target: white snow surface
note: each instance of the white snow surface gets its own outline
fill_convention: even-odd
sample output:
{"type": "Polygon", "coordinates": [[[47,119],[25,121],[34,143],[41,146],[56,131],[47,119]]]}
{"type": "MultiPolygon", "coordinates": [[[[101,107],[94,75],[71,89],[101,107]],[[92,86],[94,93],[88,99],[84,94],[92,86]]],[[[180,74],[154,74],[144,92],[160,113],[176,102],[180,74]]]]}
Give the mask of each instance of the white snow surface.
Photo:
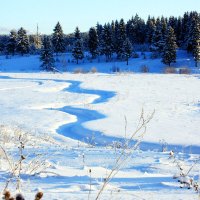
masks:
{"type": "Polygon", "coordinates": [[[126,115],[127,123],[127,137],[130,137],[133,132],[136,128],[142,108],[144,111],[145,115],[150,115],[155,109],[155,114],[148,126],[148,130],[144,140],[148,142],[159,143],[159,140],[164,140],[168,143],[172,144],[191,145],[200,145],[199,134],[199,126],[200,122],[199,111],[200,83],[198,75],[169,75],[147,74],[119,74],[115,75],[101,74],[51,74],[47,73],[15,74],[3,74],[2,72],[1,76],[8,76],[15,79],[0,79],[0,88],[1,122],[4,124],[18,124],[30,129],[36,129],[39,131],[52,132],[56,133],[56,129],[61,125],[76,121],[76,116],[52,109],[67,106],[74,106],[97,111],[104,114],[106,118],[90,121],[82,125],[92,130],[99,130],[108,136],[125,137],[125,122],[124,118],[126,115]],[[95,95],[72,93],[62,90],[68,87],[67,80],[82,81],[81,87],[96,90],[114,91],[117,94],[107,102],[96,104],[89,104],[99,96],[95,95]],[[56,80],[62,80],[67,82],[56,82],[56,80]]]}
{"type": "MultiPolygon", "coordinates": [[[[94,135],[94,140],[101,136],[101,140],[129,137],[135,130],[143,108],[145,117],[149,115],[155,110],[154,116],[148,125],[144,140],[150,148],[144,151],[137,149],[129,155],[118,172],[106,187],[100,199],[152,199],[167,200],[172,199],[177,200],[182,199],[187,200],[198,199],[198,195],[193,189],[180,188],[180,184],[172,176],[180,176],[180,171],[175,161],[169,154],[171,149],[165,152],[161,152],[162,147],[161,143],[166,143],[171,148],[171,145],[183,146],[182,152],[175,151],[174,155],[185,173],[193,166],[188,176],[193,178],[199,182],[200,175],[199,171],[200,137],[199,129],[200,119],[200,74],[183,75],[175,74],[166,74],[118,73],[114,74],[98,73],[75,74],[69,73],[39,73],[36,56],[4,60],[1,56],[0,90],[0,108],[1,116],[0,125],[5,125],[12,128],[17,126],[31,133],[36,133],[36,137],[41,134],[46,134],[59,143],[49,143],[36,138],[37,146],[26,146],[25,150],[30,154],[28,160],[34,152],[45,155],[45,162],[50,165],[46,170],[33,176],[25,172],[21,175],[22,191],[26,199],[34,199],[35,192],[41,189],[44,193],[44,199],[76,200],[83,199],[95,199],[105,179],[115,164],[122,150],[113,148],[109,146],[93,146],[85,144],[81,139],[79,142],[79,135],[70,135],[64,131],[83,130],[91,133],[99,130],[101,134],[94,135]],[[183,151],[185,146],[195,146],[195,153],[183,151]],[[113,97],[106,99],[106,95],[112,92],[116,93],[113,97]],[[103,97],[99,103],[93,103],[102,95],[103,97]],[[127,121],[127,133],[125,133],[125,117],[127,121]],[[75,124],[75,127],[70,128],[70,124],[75,124]],[[75,110],[76,115],[69,112],[75,110]],[[91,91],[95,91],[93,95],[91,91]]],[[[10,177],[8,165],[2,157],[2,151],[0,163],[0,190],[3,190],[6,180],[10,177]]],[[[151,62],[148,58],[145,62],[141,60],[131,60],[131,66],[142,62],[150,63],[150,67],[158,65],[158,59],[151,62]]],[[[14,145],[6,144],[10,154],[12,153],[17,160],[17,149],[14,145]]],[[[192,61],[186,58],[178,60],[177,68],[187,61],[192,65],[192,61]]],[[[16,191],[15,182],[11,182],[8,187],[15,195],[16,191]]],[[[101,68],[112,67],[112,63],[107,63],[101,68]]],[[[30,167],[24,160],[23,168],[30,167]]],[[[89,70],[94,63],[86,64],[89,70]]],[[[96,63],[100,68],[103,63],[96,63]]],[[[183,51],[179,56],[183,58],[183,51]]],[[[85,133],[81,133],[83,138],[85,133]]]]}

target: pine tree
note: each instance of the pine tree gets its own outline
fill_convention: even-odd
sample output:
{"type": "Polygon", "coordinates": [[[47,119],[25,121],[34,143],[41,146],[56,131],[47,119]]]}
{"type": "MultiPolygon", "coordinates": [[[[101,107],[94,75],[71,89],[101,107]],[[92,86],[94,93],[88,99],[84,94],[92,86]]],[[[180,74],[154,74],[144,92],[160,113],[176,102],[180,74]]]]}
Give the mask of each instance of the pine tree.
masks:
{"type": "Polygon", "coordinates": [[[115,41],[113,48],[115,53],[118,54],[120,45],[120,41],[118,40],[119,38],[119,23],[116,19],[115,24],[115,31],[114,35],[115,41]]]}
{"type": "Polygon", "coordinates": [[[74,47],[72,51],[72,54],[75,59],[76,59],[78,65],[78,61],[83,59],[84,57],[83,48],[82,47],[82,43],[80,39],[76,41],[75,42],[74,47]]]}
{"type": "Polygon", "coordinates": [[[168,26],[171,26],[174,30],[175,36],[176,34],[176,28],[177,20],[174,16],[170,16],[172,17],[169,17],[168,26]]]}
{"type": "Polygon", "coordinates": [[[76,27],[74,35],[75,35],[75,40],[80,40],[81,39],[81,35],[80,31],[78,27],[76,27]]]}
{"type": "Polygon", "coordinates": [[[126,26],[123,19],[121,19],[119,25],[117,32],[116,40],[118,41],[117,44],[118,42],[117,46],[118,45],[116,50],[117,56],[118,58],[122,58],[123,48],[123,44],[126,38],[126,26]]]}
{"type": "Polygon", "coordinates": [[[89,50],[92,56],[92,58],[95,58],[98,54],[98,38],[97,33],[95,28],[90,28],[89,32],[88,45],[89,50]]]}
{"type": "Polygon", "coordinates": [[[132,52],[132,45],[129,39],[128,38],[124,41],[123,46],[123,56],[126,60],[128,66],[129,57],[130,59],[132,52]]]}
{"type": "Polygon", "coordinates": [[[7,53],[13,55],[14,56],[16,51],[17,45],[17,35],[16,31],[12,30],[10,33],[8,42],[6,47],[7,51],[7,53]]]}
{"type": "Polygon", "coordinates": [[[182,42],[183,42],[182,37],[182,19],[180,16],[177,21],[176,27],[177,33],[176,32],[177,44],[179,46],[181,46],[182,42]]]}
{"type": "Polygon", "coordinates": [[[155,23],[155,19],[150,17],[149,15],[146,26],[146,42],[150,44],[152,43],[153,34],[155,29],[156,29],[155,23]]]}
{"type": "Polygon", "coordinates": [[[29,53],[29,42],[28,37],[26,33],[26,30],[21,27],[18,32],[17,43],[17,52],[18,52],[23,56],[25,54],[29,53]]]}
{"type": "Polygon", "coordinates": [[[194,59],[196,63],[196,67],[197,67],[200,60],[200,19],[198,18],[195,22],[193,33],[193,53],[194,59]]]}
{"type": "Polygon", "coordinates": [[[135,17],[131,17],[133,18],[127,22],[126,29],[127,36],[130,40],[132,44],[136,43],[139,44],[144,43],[146,34],[145,27],[146,29],[144,20],[142,20],[136,13],[135,17]]]}
{"type": "Polygon", "coordinates": [[[59,22],[58,22],[55,27],[53,31],[54,31],[52,38],[52,42],[54,51],[56,54],[61,53],[63,53],[65,50],[65,44],[63,31],[61,26],[59,22]]]}
{"type": "Polygon", "coordinates": [[[161,27],[162,37],[164,38],[165,35],[167,30],[167,22],[166,17],[165,19],[162,15],[161,20],[161,27]]]}
{"type": "Polygon", "coordinates": [[[167,33],[165,38],[164,51],[163,49],[162,61],[163,63],[169,65],[169,67],[172,62],[176,62],[176,50],[177,46],[176,43],[176,39],[174,31],[175,30],[171,27],[169,27],[167,31],[167,33]]]}
{"type": "Polygon", "coordinates": [[[0,35],[0,53],[6,53],[7,49],[6,48],[9,38],[7,35],[0,35]]]}
{"type": "Polygon", "coordinates": [[[40,55],[40,59],[42,62],[41,68],[44,70],[49,71],[53,71],[54,69],[54,65],[55,61],[53,57],[53,52],[51,42],[49,38],[50,37],[45,36],[43,40],[41,53],[40,55]]]}
{"type": "Polygon", "coordinates": [[[188,52],[193,52],[193,37],[196,24],[196,23],[199,19],[198,13],[196,12],[193,12],[189,13],[189,18],[187,22],[187,30],[185,38],[185,42],[186,48],[188,52]]]}
{"type": "Polygon", "coordinates": [[[184,14],[184,15],[182,19],[182,23],[181,38],[182,42],[181,46],[185,48],[189,45],[186,44],[188,44],[189,34],[190,26],[189,13],[187,12],[185,13],[184,14]]]}
{"type": "Polygon", "coordinates": [[[111,33],[112,47],[112,53],[115,53],[115,46],[116,42],[115,33],[115,23],[113,20],[111,23],[111,33]]]}
{"type": "Polygon", "coordinates": [[[82,43],[80,31],[78,27],[77,26],[74,33],[75,39],[74,46],[72,52],[73,57],[76,59],[78,65],[79,60],[82,60],[84,58],[83,45],[82,43]]]}
{"type": "Polygon", "coordinates": [[[151,50],[155,53],[159,55],[162,53],[164,46],[164,36],[162,32],[162,26],[160,20],[161,19],[157,19],[156,26],[153,34],[152,41],[151,50]]]}
{"type": "Polygon", "coordinates": [[[96,29],[97,29],[98,43],[98,50],[99,54],[103,55],[103,50],[102,52],[103,44],[103,26],[101,24],[97,23],[96,29]]]}
{"type": "Polygon", "coordinates": [[[105,24],[103,28],[103,36],[102,34],[103,40],[103,45],[102,49],[103,53],[106,57],[106,61],[110,60],[112,55],[113,49],[112,44],[112,40],[111,25],[109,24],[105,24]]]}

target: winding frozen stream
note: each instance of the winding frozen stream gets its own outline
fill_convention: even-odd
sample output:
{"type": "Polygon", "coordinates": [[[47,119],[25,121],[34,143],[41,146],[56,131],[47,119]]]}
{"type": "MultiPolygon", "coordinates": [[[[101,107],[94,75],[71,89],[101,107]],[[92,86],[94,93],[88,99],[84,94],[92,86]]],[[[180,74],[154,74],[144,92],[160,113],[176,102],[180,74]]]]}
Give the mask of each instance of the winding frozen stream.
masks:
{"type": "MultiPolygon", "coordinates": [[[[77,121],[73,123],[66,124],[59,127],[57,130],[58,133],[70,138],[81,141],[86,142],[98,146],[103,146],[112,144],[114,142],[123,142],[124,140],[123,138],[119,138],[105,135],[103,132],[91,130],[84,127],[82,124],[88,121],[90,121],[105,118],[106,116],[94,110],[73,107],[71,106],[66,106],[59,109],[54,109],[64,112],[77,116],[77,121]]],[[[81,82],[77,81],[65,81],[71,83],[70,87],[65,88],[64,91],[75,93],[92,94],[100,96],[90,104],[95,104],[104,103],[117,94],[112,91],[95,90],[80,88],[81,82]]],[[[167,144],[167,149],[172,149],[178,152],[188,152],[199,153],[199,146],[193,146],[187,145],[189,146],[175,145],[167,144]]],[[[140,150],[156,150],[160,151],[162,149],[161,144],[155,143],[146,142],[142,141],[140,145],[140,150]]],[[[133,140],[132,143],[136,143],[133,140]]],[[[55,80],[58,81],[60,80],[55,80]]]]}
{"type": "MultiPolygon", "coordinates": [[[[76,116],[77,120],[76,122],[64,124],[57,128],[57,133],[73,139],[78,141],[82,141],[88,143],[98,146],[103,146],[111,144],[115,141],[120,141],[118,142],[124,141],[124,139],[105,135],[103,132],[95,130],[91,130],[83,126],[84,123],[89,121],[101,119],[105,118],[106,116],[102,114],[97,111],[84,108],[80,108],[72,106],[65,106],[61,108],[48,108],[55,110],[66,113],[76,116]]],[[[73,93],[86,94],[95,95],[99,96],[90,104],[96,104],[105,103],[109,101],[113,97],[117,94],[112,91],[95,90],[89,89],[85,89],[80,86],[82,82],[78,81],[66,80],[53,79],[31,78],[15,78],[7,76],[0,76],[0,79],[14,79],[25,80],[35,82],[39,85],[42,85],[46,81],[62,82],[67,83],[71,83],[71,85],[63,89],[63,91],[73,93]]],[[[200,151],[199,146],[191,146],[173,145],[167,144],[168,149],[170,150],[172,149],[178,152],[186,152],[199,153],[200,151]]],[[[155,143],[146,142],[142,142],[139,147],[143,150],[162,150],[161,144],[155,143]]]]}
{"type": "MultiPolygon", "coordinates": [[[[106,116],[94,110],[92,110],[80,108],[69,106],[65,106],[65,107],[58,109],[54,109],[64,112],[68,113],[77,117],[77,121],[72,123],[67,124],[60,126],[57,130],[58,133],[70,138],[88,143],[99,146],[111,144],[114,141],[118,140],[122,140],[122,139],[114,137],[104,135],[102,132],[98,131],[90,130],[84,127],[82,124],[88,121],[90,121],[105,118],[106,116]]],[[[105,103],[106,102],[111,98],[115,96],[115,92],[109,91],[96,90],[84,89],[80,87],[81,82],[77,81],[66,81],[72,84],[64,90],[70,92],[75,93],[86,94],[97,95],[98,97],[91,104],[105,103]]]]}

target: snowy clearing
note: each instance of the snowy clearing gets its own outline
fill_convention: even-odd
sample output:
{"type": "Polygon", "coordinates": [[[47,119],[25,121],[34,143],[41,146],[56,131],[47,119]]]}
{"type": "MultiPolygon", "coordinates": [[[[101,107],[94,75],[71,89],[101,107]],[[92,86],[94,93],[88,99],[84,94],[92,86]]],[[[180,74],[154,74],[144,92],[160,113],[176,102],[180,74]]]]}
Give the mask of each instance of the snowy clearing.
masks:
{"type": "MultiPolygon", "coordinates": [[[[200,167],[199,160],[200,149],[199,130],[200,118],[199,114],[200,99],[200,75],[156,74],[143,74],[125,73],[109,74],[99,73],[75,74],[65,73],[61,74],[43,73],[4,73],[0,73],[0,97],[1,125],[5,125],[11,128],[18,127],[31,133],[30,142],[34,139],[34,145],[24,147],[27,158],[24,162],[23,169],[21,176],[22,190],[28,200],[32,198],[38,188],[44,190],[44,199],[95,199],[100,189],[117,160],[123,150],[113,147],[114,142],[124,142],[124,137],[129,138],[135,130],[143,108],[145,116],[149,115],[155,110],[154,117],[147,126],[147,131],[139,149],[132,152],[125,151],[124,156],[125,161],[118,172],[111,180],[102,195],[101,199],[178,199],[198,199],[198,194],[193,190],[189,190],[185,187],[181,189],[181,184],[172,176],[180,174],[179,164],[185,173],[189,172],[189,176],[199,181],[199,171],[200,167]],[[40,162],[48,166],[37,170],[32,174],[24,169],[28,168],[36,152],[42,155],[40,162]],[[169,150],[174,150],[176,157],[169,157],[169,150]],[[161,152],[164,147],[168,148],[166,152],[161,152]]],[[[10,176],[9,167],[3,158],[0,161],[0,189],[2,190],[10,176]]],[[[4,136],[8,142],[4,144],[9,150],[9,155],[14,155],[14,160],[17,159],[17,148],[9,141],[8,136],[4,136]]],[[[8,187],[15,193],[16,182],[12,181],[8,187]]]]}
{"type": "Polygon", "coordinates": [[[30,129],[38,129],[38,131],[51,132],[56,133],[56,129],[65,124],[76,121],[77,116],[63,112],[62,108],[68,106],[83,109],[83,112],[96,111],[105,116],[95,120],[89,119],[84,120],[83,126],[91,130],[98,131],[107,136],[123,138],[124,136],[125,123],[124,116],[127,118],[127,138],[134,131],[143,107],[146,115],[150,114],[155,109],[155,115],[148,128],[148,133],[145,137],[145,141],[159,144],[159,140],[164,140],[169,144],[192,145],[200,145],[200,141],[195,139],[199,137],[198,127],[200,122],[199,113],[199,108],[200,86],[198,76],[182,75],[122,74],[115,75],[99,74],[35,74],[1,74],[0,84],[2,123],[11,125],[16,124],[22,125],[30,129]],[[101,91],[115,92],[115,95],[106,102],[91,103],[100,97],[96,94],[101,91]],[[78,87],[72,88],[73,92],[66,91],[68,87],[76,83],[75,81],[80,81],[82,90],[78,87]],[[95,90],[94,94],[89,90],[95,90]]]}

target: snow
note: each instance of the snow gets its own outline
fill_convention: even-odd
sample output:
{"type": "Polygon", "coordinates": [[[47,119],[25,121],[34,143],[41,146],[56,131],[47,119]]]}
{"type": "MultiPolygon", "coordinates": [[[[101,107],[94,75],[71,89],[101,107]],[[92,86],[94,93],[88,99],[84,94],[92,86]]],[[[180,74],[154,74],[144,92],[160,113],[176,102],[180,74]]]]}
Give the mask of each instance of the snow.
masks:
{"type": "MultiPolygon", "coordinates": [[[[107,186],[100,199],[175,199],[197,199],[198,195],[192,190],[186,188],[180,189],[180,184],[172,177],[181,173],[173,159],[180,160],[180,164],[186,173],[195,161],[199,159],[200,149],[199,130],[200,119],[199,115],[200,79],[199,74],[186,75],[172,74],[159,74],[161,67],[158,60],[152,60],[132,59],[130,67],[140,66],[144,62],[151,67],[157,66],[151,74],[133,73],[119,73],[115,74],[99,73],[74,74],[68,73],[58,74],[39,72],[37,56],[17,57],[11,59],[1,59],[0,88],[0,102],[1,124],[12,128],[17,126],[31,133],[37,141],[39,135],[46,134],[60,145],[42,141],[37,147],[25,147],[26,151],[31,155],[26,159],[30,160],[35,151],[45,155],[45,161],[50,167],[45,171],[32,177],[28,173],[22,172],[22,191],[27,199],[32,199],[37,190],[44,191],[44,199],[89,199],[94,199],[123,149],[117,149],[112,147],[114,141],[123,141],[125,137],[129,138],[135,130],[143,108],[145,118],[155,110],[153,118],[147,126],[146,134],[140,148],[129,154],[127,149],[124,155],[125,160],[122,167],[107,186]],[[161,152],[163,142],[167,144],[168,152],[161,152]],[[173,149],[174,156],[169,155],[173,149]],[[127,122],[126,126],[125,117],[127,122]]],[[[2,190],[9,175],[7,170],[8,166],[0,158],[0,189],[2,190]]],[[[79,66],[88,69],[94,64],[105,73],[112,67],[113,63],[86,63],[79,66]]],[[[200,163],[196,162],[188,176],[198,180],[199,176],[200,163]]],[[[176,65],[178,69],[182,64],[187,62],[184,52],[179,52],[179,59],[176,65]]],[[[16,152],[16,147],[8,145],[10,153],[16,152]]],[[[15,193],[15,186],[13,182],[9,188],[15,193]]],[[[70,63],[71,72],[77,65],[70,63]]],[[[194,65],[193,61],[189,60],[190,66],[194,65]]],[[[114,64],[127,67],[121,63],[114,64]]],[[[28,163],[23,165],[28,168],[28,163]]]]}
{"type": "MultiPolygon", "coordinates": [[[[125,61],[119,61],[113,58],[112,62],[105,62],[105,57],[103,56],[98,59],[91,61],[88,57],[88,53],[84,53],[86,58],[81,61],[79,61],[79,65],[76,64],[76,62],[70,53],[64,53],[58,57],[56,57],[56,64],[57,68],[61,71],[71,72],[75,72],[76,70],[80,71],[81,70],[87,72],[92,70],[92,68],[96,68],[98,72],[109,73],[113,72],[113,68],[119,68],[121,72],[141,72],[141,68],[144,66],[148,67],[150,73],[163,73],[166,66],[161,62],[161,58],[151,59],[151,52],[145,52],[146,58],[148,59],[143,59],[141,52],[137,52],[140,58],[129,59],[129,65],[127,66],[125,61]]],[[[41,63],[38,55],[33,56],[15,56],[11,58],[5,59],[5,56],[0,56],[0,72],[36,72],[41,71],[40,67],[41,63]]],[[[194,59],[191,54],[187,54],[187,52],[182,50],[177,50],[177,58],[176,63],[170,64],[178,70],[186,67],[190,69],[192,73],[200,73],[199,67],[196,69],[194,59]]]]}
{"type": "MultiPolygon", "coordinates": [[[[1,110],[2,115],[1,120],[6,123],[28,124],[30,129],[35,128],[40,131],[51,132],[62,125],[77,121],[77,116],[63,112],[63,107],[67,106],[79,108],[88,112],[93,111],[97,111],[105,116],[98,119],[84,122],[83,126],[91,130],[101,131],[104,135],[119,138],[124,136],[125,122],[124,118],[126,115],[127,123],[127,137],[130,137],[136,126],[142,109],[144,109],[145,115],[152,113],[155,109],[155,114],[151,122],[148,127],[148,133],[145,137],[145,141],[153,143],[158,143],[163,140],[170,144],[186,145],[200,145],[200,141],[195,139],[199,137],[198,129],[200,121],[198,113],[199,109],[200,84],[198,76],[186,75],[124,74],[115,75],[101,74],[64,74],[60,75],[56,74],[47,74],[43,73],[39,75],[34,73],[28,74],[10,74],[10,79],[1,79],[0,84],[0,90],[1,94],[0,105],[4,105],[1,110]],[[114,89],[116,96],[112,97],[108,102],[91,104],[91,102],[98,98],[98,95],[88,94],[84,94],[84,89],[111,91],[114,89]],[[74,92],[68,92],[67,89],[71,83],[66,81],[81,81],[82,94],[74,92]]],[[[8,74],[0,74],[3,76],[8,76],[8,74]]]]}

